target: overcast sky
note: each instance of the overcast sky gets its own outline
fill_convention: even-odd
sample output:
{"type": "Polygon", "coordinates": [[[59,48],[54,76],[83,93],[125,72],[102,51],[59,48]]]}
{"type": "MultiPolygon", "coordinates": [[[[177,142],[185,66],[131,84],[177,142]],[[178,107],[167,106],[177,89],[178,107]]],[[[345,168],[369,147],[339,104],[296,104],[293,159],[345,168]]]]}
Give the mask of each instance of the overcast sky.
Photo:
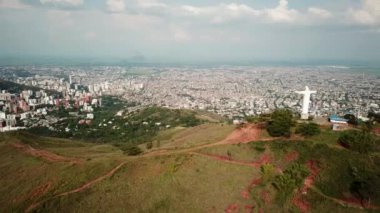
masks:
{"type": "Polygon", "coordinates": [[[227,0],[221,1],[209,0],[9,0],[0,0],[0,57],[42,56],[61,57],[130,58],[158,61],[237,61],[264,60],[272,61],[281,60],[289,61],[306,60],[353,60],[376,61],[380,60],[380,0],[227,0]]]}

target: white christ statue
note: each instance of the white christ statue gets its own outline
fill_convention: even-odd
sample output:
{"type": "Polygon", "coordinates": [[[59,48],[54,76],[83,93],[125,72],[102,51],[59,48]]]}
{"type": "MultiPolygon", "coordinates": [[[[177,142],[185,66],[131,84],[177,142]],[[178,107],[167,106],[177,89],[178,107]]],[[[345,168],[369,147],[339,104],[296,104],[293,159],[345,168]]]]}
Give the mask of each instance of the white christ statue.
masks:
{"type": "Polygon", "coordinates": [[[296,93],[304,95],[303,100],[302,111],[301,115],[301,119],[306,120],[309,118],[309,110],[310,98],[311,94],[313,94],[317,92],[318,91],[310,91],[308,86],[306,86],[305,89],[305,91],[296,91],[296,93]]]}

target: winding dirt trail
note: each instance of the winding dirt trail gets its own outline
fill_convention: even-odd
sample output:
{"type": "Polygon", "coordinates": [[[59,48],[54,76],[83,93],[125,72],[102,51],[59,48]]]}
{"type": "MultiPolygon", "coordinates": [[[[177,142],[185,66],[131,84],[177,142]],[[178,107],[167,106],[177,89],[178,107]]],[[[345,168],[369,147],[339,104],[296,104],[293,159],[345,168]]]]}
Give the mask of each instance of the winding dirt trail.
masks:
{"type": "MultiPolygon", "coordinates": [[[[229,163],[248,166],[257,168],[262,164],[270,160],[268,156],[264,156],[257,162],[250,162],[238,161],[230,159],[223,159],[223,157],[211,156],[206,154],[202,154],[195,151],[205,148],[210,147],[221,145],[230,144],[247,143],[253,141],[264,141],[260,139],[261,129],[256,126],[257,125],[249,124],[241,128],[235,130],[229,135],[224,139],[218,142],[214,143],[197,146],[188,148],[178,149],[161,149],[152,151],[141,156],[137,156],[136,158],[142,158],[151,157],[183,153],[187,153],[199,155],[206,157],[212,157],[221,161],[229,163]]],[[[12,146],[18,149],[24,153],[52,162],[61,162],[82,163],[79,159],[68,158],[43,150],[36,149],[30,146],[19,143],[13,143],[12,146]]],[[[24,212],[29,212],[48,200],[58,197],[80,192],[103,180],[104,179],[110,177],[122,167],[126,162],[122,162],[117,166],[107,173],[90,181],[75,189],[53,196],[47,200],[43,200],[39,202],[31,204],[24,212]]],[[[273,139],[265,139],[268,141],[273,139]]]]}
{"type": "Polygon", "coordinates": [[[121,167],[125,165],[126,162],[123,162],[111,170],[107,173],[92,180],[75,189],[53,196],[51,198],[35,203],[31,204],[25,211],[26,212],[30,212],[37,207],[43,203],[51,199],[59,197],[64,196],[71,194],[80,192],[103,180],[104,179],[110,177],[116,173],[121,167]]]}
{"type": "Polygon", "coordinates": [[[124,165],[125,165],[126,162],[123,162],[121,163],[110,171],[104,175],[97,178],[88,182],[80,187],[70,191],[62,193],[57,195],[57,197],[59,196],[63,196],[68,195],[74,193],[80,192],[90,187],[96,183],[103,180],[104,179],[110,177],[124,165]]]}
{"type": "Polygon", "coordinates": [[[37,149],[32,147],[32,146],[24,144],[17,142],[19,143],[10,143],[9,145],[14,148],[23,153],[51,162],[64,162],[76,164],[79,164],[83,162],[82,160],[76,158],[72,158],[66,157],[50,152],[46,150],[37,149]]]}
{"type": "Polygon", "coordinates": [[[306,164],[310,172],[310,175],[306,178],[304,182],[304,186],[298,191],[293,200],[293,204],[297,206],[300,210],[303,213],[309,212],[310,208],[310,204],[302,198],[302,195],[307,193],[308,190],[312,190],[321,196],[329,200],[344,206],[360,209],[364,209],[379,210],[380,208],[380,207],[368,204],[369,203],[363,203],[357,199],[351,198],[353,199],[340,199],[332,197],[326,195],[314,186],[313,185],[314,181],[318,174],[319,174],[320,170],[316,165],[317,161],[309,160],[306,164]]]}
{"type": "Polygon", "coordinates": [[[325,194],[315,187],[313,186],[309,189],[315,192],[321,196],[327,199],[343,206],[345,206],[358,209],[362,209],[376,210],[380,210],[380,207],[378,206],[371,205],[368,203],[363,203],[356,199],[346,199],[344,200],[332,197],[325,194]]]}
{"type": "Polygon", "coordinates": [[[205,148],[223,145],[230,144],[248,143],[254,141],[273,141],[275,138],[268,138],[262,139],[261,136],[262,129],[258,125],[252,124],[247,124],[240,128],[236,129],[224,139],[215,143],[205,144],[188,148],[180,148],[176,149],[172,148],[164,148],[155,150],[148,152],[143,155],[138,157],[154,157],[158,156],[175,154],[193,152],[205,148]]]}

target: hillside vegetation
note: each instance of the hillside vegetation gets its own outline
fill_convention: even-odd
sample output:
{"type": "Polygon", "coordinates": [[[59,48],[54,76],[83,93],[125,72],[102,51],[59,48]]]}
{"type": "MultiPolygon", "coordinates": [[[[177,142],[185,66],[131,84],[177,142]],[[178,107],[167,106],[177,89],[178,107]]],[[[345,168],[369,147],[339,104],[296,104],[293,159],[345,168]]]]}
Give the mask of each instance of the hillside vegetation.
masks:
{"type": "MultiPolygon", "coordinates": [[[[348,132],[338,133],[325,128],[320,128],[320,134],[305,137],[299,136],[294,140],[294,130],[290,129],[290,137],[269,137],[264,125],[248,124],[238,127],[221,123],[209,123],[192,127],[182,126],[158,131],[152,139],[154,145],[148,149],[142,143],[139,148],[144,152],[137,156],[129,156],[113,145],[89,143],[72,140],[36,136],[26,132],[7,133],[0,136],[0,169],[2,173],[0,181],[0,212],[120,212],[128,209],[128,212],[324,212],[375,212],[380,210],[380,158],[378,138],[368,132],[374,139],[374,149],[365,153],[341,146],[340,142],[348,132]]],[[[158,115],[148,110],[136,117],[154,122],[158,115]]]]}
{"type": "MultiPolygon", "coordinates": [[[[99,108],[95,108],[94,115],[94,119],[88,124],[79,122],[84,119],[85,115],[71,116],[68,110],[63,110],[60,115],[61,121],[54,125],[55,131],[52,131],[45,127],[39,128],[32,128],[28,132],[46,136],[70,138],[92,142],[112,143],[135,144],[139,144],[151,141],[153,137],[157,136],[159,131],[176,127],[193,127],[209,121],[207,120],[207,116],[192,111],[163,108],[154,106],[145,108],[134,112],[128,113],[128,107],[133,107],[136,103],[129,103],[121,100],[115,97],[105,96],[103,99],[103,106],[99,108]],[[115,115],[120,111],[125,112],[120,117],[115,115]],[[203,115],[198,117],[198,114],[203,115]]],[[[217,123],[222,120],[216,120],[217,123]]]]}

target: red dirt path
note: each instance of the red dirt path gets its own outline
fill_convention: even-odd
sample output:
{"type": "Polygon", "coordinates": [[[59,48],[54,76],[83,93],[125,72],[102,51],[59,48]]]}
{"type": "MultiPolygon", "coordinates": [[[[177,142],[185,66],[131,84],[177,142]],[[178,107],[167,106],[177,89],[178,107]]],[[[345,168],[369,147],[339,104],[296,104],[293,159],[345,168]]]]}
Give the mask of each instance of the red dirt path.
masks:
{"type": "Polygon", "coordinates": [[[126,163],[124,162],[122,163],[121,163],[110,171],[104,175],[101,176],[95,179],[90,181],[78,188],[64,193],[62,193],[56,196],[64,196],[70,194],[79,192],[84,190],[88,188],[98,182],[108,177],[110,177],[117,171],[126,163]]]}
{"type": "MultiPolygon", "coordinates": [[[[77,188],[70,191],[59,194],[52,197],[50,198],[61,197],[59,196],[64,196],[75,193],[80,192],[90,187],[96,183],[101,181],[106,178],[110,177],[122,167],[126,162],[122,162],[117,166],[107,173],[103,175],[96,178],[97,179],[92,180],[77,188]]],[[[34,203],[28,207],[25,211],[26,212],[30,212],[38,206],[44,202],[48,201],[46,200],[44,200],[37,203],[34,203]]]]}
{"type": "Polygon", "coordinates": [[[177,153],[186,153],[190,152],[209,147],[218,146],[220,145],[231,144],[248,143],[254,141],[269,141],[273,140],[273,138],[269,138],[261,139],[260,135],[261,135],[262,128],[258,125],[254,124],[247,124],[242,127],[237,129],[236,129],[229,135],[224,139],[215,143],[205,144],[189,148],[185,148],[177,150],[175,149],[164,148],[158,149],[148,152],[143,155],[145,157],[149,157],[167,155],[177,153]]]}
{"type": "Polygon", "coordinates": [[[53,184],[53,182],[51,181],[49,181],[45,183],[40,185],[33,189],[29,192],[23,195],[18,198],[13,199],[12,203],[16,203],[27,200],[36,200],[48,192],[51,188],[53,184]]]}
{"type": "Polygon", "coordinates": [[[48,151],[34,148],[29,145],[27,145],[20,143],[12,143],[9,145],[23,153],[36,157],[46,160],[50,162],[66,162],[71,163],[78,164],[82,162],[80,159],[64,157],[48,151]]]}

